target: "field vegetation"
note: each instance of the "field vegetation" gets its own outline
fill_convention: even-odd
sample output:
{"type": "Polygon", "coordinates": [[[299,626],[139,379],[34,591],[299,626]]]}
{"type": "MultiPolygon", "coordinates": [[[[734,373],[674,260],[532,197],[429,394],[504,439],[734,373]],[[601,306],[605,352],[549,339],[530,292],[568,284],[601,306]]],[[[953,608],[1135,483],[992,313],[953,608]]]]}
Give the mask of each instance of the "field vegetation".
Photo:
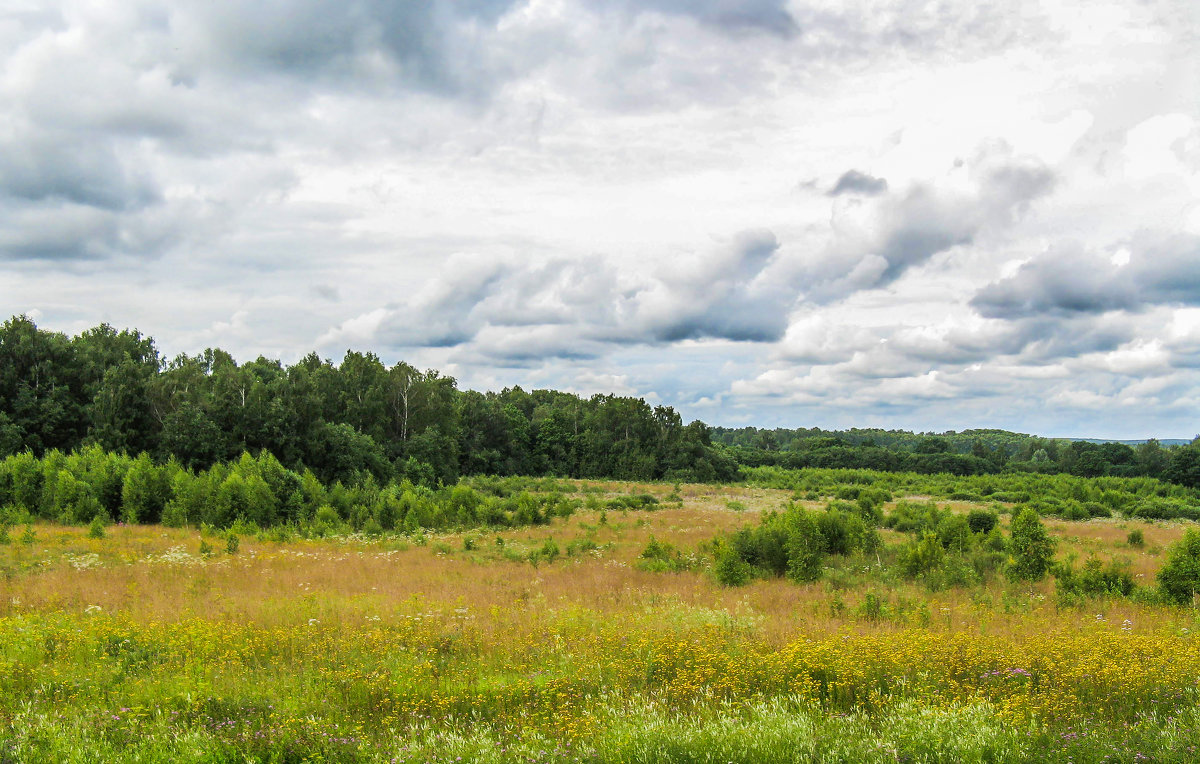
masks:
{"type": "Polygon", "coordinates": [[[1134,511],[1148,500],[1195,507],[1187,490],[1153,481],[1021,476],[1023,484],[855,471],[788,472],[771,468],[736,486],[485,478],[459,487],[494,505],[509,499],[558,509],[529,522],[496,514],[407,528],[375,529],[371,509],[306,516],[263,527],[242,516],[225,525],[120,524],[105,514],[67,524],[43,518],[10,501],[0,551],[0,758],[15,761],[748,761],[1194,761],[1199,744],[1200,620],[1190,605],[1200,567],[1200,540],[1186,519],[1158,520],[1134,511]],[[1073,518],[1069,501],[1108,510],[1073,518]]]}

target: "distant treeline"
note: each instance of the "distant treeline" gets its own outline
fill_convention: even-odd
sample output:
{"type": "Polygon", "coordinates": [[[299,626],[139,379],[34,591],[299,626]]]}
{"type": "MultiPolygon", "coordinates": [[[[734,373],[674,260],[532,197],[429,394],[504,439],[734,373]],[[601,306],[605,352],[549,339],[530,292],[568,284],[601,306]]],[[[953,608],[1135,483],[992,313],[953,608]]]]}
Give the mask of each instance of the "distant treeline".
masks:
{"type": "Polygon", "coordinates": [[[928,434],[872,429],[833,431],[817,429],[760,429],[752,427],[733,429],[715,427],[710,430],[713,442],[725,446],[726,454],[740,465],[755,467],[871,469],[890,472],[945,473],[960,475],[979,475],[1012,472],[1062,473],[1085,477],[1153,477],[1188,486],[1200,486],[1200,447],[1193,445],[1165,448],[1154,438],[1136,446],[1113,442],[1051,439],[993,429],[928,434]]]}
{"type": "Polygon", "coordinates": [[[184,468],[200,471],[248,453],[270,452],[288,470],[310,470],[323,483],[355,483],[366,473],[382,484],[394,479],[430,486],[454,483],[462,475],[549,475],[643,480],[718,481],[736,479],[738,465],[710,443],[709,428],[699,420],[686,425],[671,406],[651,406],[641,399],[609,395],[581,396],[549,390],[527,392],[518,387],[491,394],[459,390],[453,378],[400,363],[387,367],[372,353],[347,352],[338,366],[312,353],[291,366],[264,357],[239,365],[229,353],[215,348],[165,361],[151,339],[134,330],[119,331],[103,324],[73,337],[40,329],[26,316],[17,316],[0,325],[0,456],[27,451],[38,457],[52,450],[68,453],[93,444],[108,452],[148,454],[161,463],[173,458],[184,468]]]}

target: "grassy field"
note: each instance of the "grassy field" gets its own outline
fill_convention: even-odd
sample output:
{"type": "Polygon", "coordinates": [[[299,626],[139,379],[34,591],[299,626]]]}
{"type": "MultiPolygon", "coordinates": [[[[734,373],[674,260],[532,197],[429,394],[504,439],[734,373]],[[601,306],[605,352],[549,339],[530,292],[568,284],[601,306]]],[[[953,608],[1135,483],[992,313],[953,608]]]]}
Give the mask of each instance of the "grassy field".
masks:
{"type": "MultiPolygon", "coordinates": [[[[1199,755],[1200,624],[1193,610],[1163,606],[1147,595],[1064,599],[1051,578],[1030,585],[993,575],[972,586],[935,586],[895,574],[895,550],[908,537],[882,529],[883,551],[830,558],[822,581],[801,585],[779,577],[729,589],[715,583],[707,550],[714,537],[748,524],[793,499],[793,491],[746,487],[642,485],[573,483],[581,497],[649,493],[663,500],[656,511],[581,510],[548,526],[445,534],[345,536],[313,540],[221,535],[152,526],[111,526],[98,539],[85,528],[38,525],[13,529],[0,558],[0,762],[188,761],[622,761],[907,761],[1196,761],[1199,755]],[[682,571],[652,572],[641,556],[652,538],[681,550],[682,571]]],[[[1126,559],[1137,582],[1148,592],[1169,548],[1188,524],[1107,519],[1046,521],[1062,559],[1126,559]],[[1144,545],[1127,542],[1133,529],[1142,529],[1144,545]]],[[[964,513],[972,501],[940,502],[964,513]]]]}

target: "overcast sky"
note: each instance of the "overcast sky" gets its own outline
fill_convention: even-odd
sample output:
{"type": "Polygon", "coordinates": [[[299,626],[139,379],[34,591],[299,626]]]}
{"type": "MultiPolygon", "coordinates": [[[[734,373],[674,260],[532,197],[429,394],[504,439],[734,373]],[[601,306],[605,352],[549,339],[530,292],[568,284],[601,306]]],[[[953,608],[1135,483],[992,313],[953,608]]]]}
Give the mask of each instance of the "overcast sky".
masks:
{"type": "Polygon", "coordinates": [[[485,0],[117,1],[6,0],[0,13],[0,307],[69,334],[105,322],[149,333],[167,356],[221,346],[243,361],[261,354],[291,362],[313,349],[337,362],[349,347],[443,371],[468,388],[537,387],[639,395],[713,424],[899,428],[927,431],[989,426],[1055,436],[1190,437],[1200,431],[1200,5],[1193,0],[1011,2],[879,0],[485,0]]]}

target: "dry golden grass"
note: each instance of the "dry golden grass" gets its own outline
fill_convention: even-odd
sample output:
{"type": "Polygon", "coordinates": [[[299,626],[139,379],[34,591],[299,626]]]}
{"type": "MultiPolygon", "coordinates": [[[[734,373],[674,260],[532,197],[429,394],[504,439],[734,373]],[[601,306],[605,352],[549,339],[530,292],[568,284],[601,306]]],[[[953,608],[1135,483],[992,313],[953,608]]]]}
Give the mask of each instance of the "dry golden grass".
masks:
{"type": "MultiPolygon", "coordinates": [[[[39,526],[37,543],[0,546],[0,616],[16,612],[100,608],[154,621],[173,621],[194,616],[270,626],[294,625],[315,617],[331,623],[377,616],[385,621],[413,610],[414,602],[468,609],[484,621],[491,612],[522,613],[534,620],[543,612],[578,607],[604,615],[645,610],[650,618],[665,603],[752,620],[763,638],[781,643],[803,634],[893,631],[912,627],[997,634],[1027,628],[1032,613],[1049,627],[1073,627],[1096,614],[1056,608],[1052,582],[1022,587],[998,581],[983,589],[930,592],[908,581],[875,592],[890,605],[892,617],[872,621],[856,615],[866,592],[860,587],[840,587],[837,580],[802,586],[783,580],[759,581],[740,589],[720,588],[706,571],[651,573],[636,569],[637,557],[652,536],[690,552],[717,535],[757,521],[760,513],[785,505],[789,492],[733,486],[681,485],[682,507],[669,504],[655,511],[581,511],[550,526],[436,535],[424,547],[400,540],[267,542],[244,537],[236,555],[225,554],[221,538],[207,539],[217,553],[200,565],[155,561],[174,548],[201,562],[198,549],[204,539],[195,531],[153,527],[113,527],[104,539],[88,539],[85,529],[39,526]],[[534,564],[505,558],[536,549],[552,537],[563,553],[556,561],[534,564]],[[568,556],[568,545],[575,539],[590,539],[599,548],[568,556]],[[473,551],[463,548],[466,537],[475,542],[473,551]]],[[[1140,584],[1148,584],[1165,558],[1164,548],[1182,535],[1182,525],[1109,520],[1070,522],[1047,520],[1047,526],[1059,540],[1059,557],[1128,558],[1140,584]],[[1142,528],[1146,546],[1134,549],[1125,542],[1129,529],[1142,528]]],[[[1105,600],[1106,617],[1162,626],[1171,613],[1121,600],[1105,600]]],[[[589,483],[607,495],[646,492],[663,499],[674,489],[660,484],[589,483]]],[[[905,536],[883,530],[885,544],[901,543],[905,536]]]]}

